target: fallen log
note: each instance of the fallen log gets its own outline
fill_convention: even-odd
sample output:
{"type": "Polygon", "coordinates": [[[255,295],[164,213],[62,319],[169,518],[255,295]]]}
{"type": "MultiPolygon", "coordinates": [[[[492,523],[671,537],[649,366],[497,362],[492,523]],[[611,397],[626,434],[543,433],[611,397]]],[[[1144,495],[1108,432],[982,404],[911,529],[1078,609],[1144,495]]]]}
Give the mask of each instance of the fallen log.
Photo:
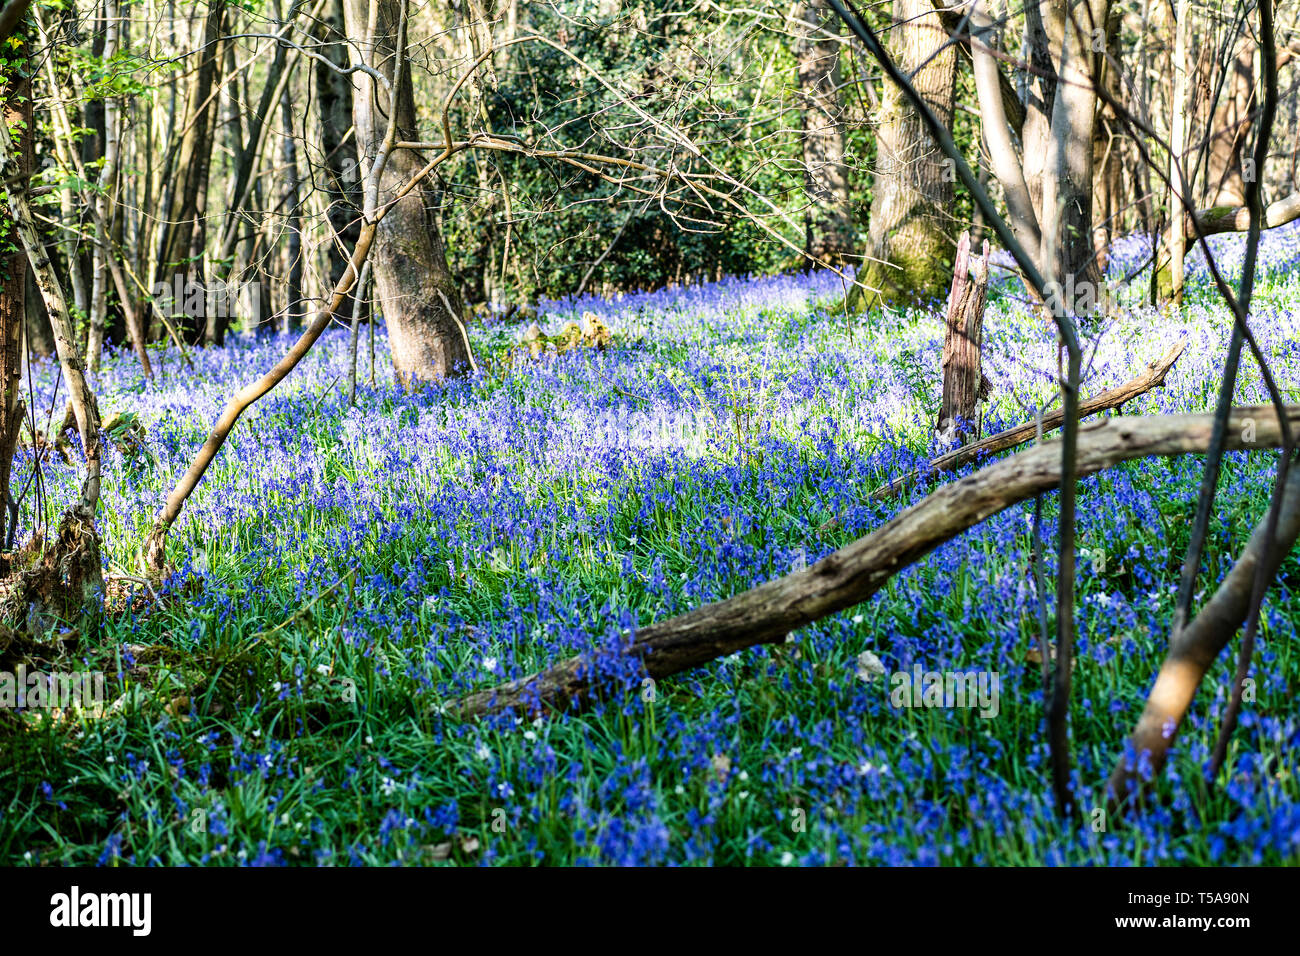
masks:
{"type": "MultiPolygon", "coordinates": [[[[1021,501],[1059,487],[1061,466],[1058,440],[1039,444],[945,485],[871,533],[835,551],[812,566],[637,631],[624,653],[642,659],[647,676],[658,679],[682,672],[746,647],[783,641],[790,632],[865,600],[883,587],[892,576],[962,532],[1021,501]]],[[[1206,452],[1214,420],[1212,414],[1109,417],[1080,427],[1076,471],[1081,478],[1130,459],[1206,452]]],[[[470,694],[447,707],[449,713],[470,717],[511,709],[529,712],[587,702],[600,661],[591,655],[582,655],[497,687],[470,694]]],[[[1225,435],[1227,449],[1259,449],[1281,445],[1280,419],[1272,406],[1239,407],[1232,412],[1225,435]]],[[[1300,406],[1288,406],[1286,412],[1291,429],[1300,428],[1300,406]]]]}
{"type": "MultiPolygon", "coordinates": [[[[981,457],[1001,452],[1033,439],[1037,433],[1037,422],[1030,422],[1006,430],[977,442],[966,445],[931,461],[924,472],[914,471],[877,488],[870,494],[872,499],[894,497],[910,482],[920,477],[952,471],[981,457]]],[[[1179,341],[1160,358],[1150,363],[1141,375],[1120,386],[1100,393],[1080,403],[1080,417],[1084,418],[1104,411],[1113,410],[1155,388],[1163,386],[1167,374],[1185,349],[1185,341],[1179,341]]],[[[1060,409],[1044,414],[1042,426],[1044,434],[1060,427],[1065,417],[1060,409]]],[[[818,529],[824,531],[833,528],[839,519],[833,518],[818,529]]]]}

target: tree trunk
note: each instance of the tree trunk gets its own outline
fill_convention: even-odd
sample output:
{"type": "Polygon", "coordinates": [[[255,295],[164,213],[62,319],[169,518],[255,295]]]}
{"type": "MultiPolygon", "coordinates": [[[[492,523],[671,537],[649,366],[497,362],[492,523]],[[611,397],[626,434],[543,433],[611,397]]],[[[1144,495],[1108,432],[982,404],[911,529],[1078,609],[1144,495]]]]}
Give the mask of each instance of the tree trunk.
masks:
{"type": "Polygon", "coordinates": [[[1255,58],[1257,43],[1249,31],[1242,31],[1234,56],[1228,66],[1229,75],[1225,84],[1226,90],[1212,120],[1210,134],[1211,138],[1208,161],[1207,196],[1209,206],[1245,206],[1245,185],[1242,160],[1245,142],[1253,121],[1252,112],[1255,108],[1255,58]]]}
{"type": "MultiPolygon", "coordinates": [[[[1187,180],[1183,154],[1186,134],[1186,51],[1189,9],[1187,0],[1178,0],[1177,7],[1172,68],[1174,87],[1171,105],[1168,178],[1170,183],[1169,202],[1170,221],[1174,223],[1183,221],[1187,180]]],[[[1186,240],[1184,230],[1171,229],[1169,252],[1172,302],[1181,307],[1183,299],[1186,240]]]]}
{"type": "MultiPolygon", "coordinates": [[[[1093,211],[1096,221],[1093,231],[1093,247],[1098,275],[1104,275],[1107,267],[1110,244],[1123,229],[1122,163],[1123,125],[1110,105],[1098,104],[1099,116],[1094,130],[1093,149],[1094,182],[1093,189],[1093,211]]],[[[1124,61],[1122,38],[1123,10],[1117,6],[1110,10],[1106,30],[1106,57],[1100,64],[1102,85],[1116,101],[1123,102],[1120,71],[1124,61]]]]}
{"type": "Polygon", "coordinates": [[[844,117],[838,40],[827,37],[827,33],[840,34],[841,21],[824,0],[810,0],[800,13],[800,31],[796,52],[802,126],[802,145],[806,196],[805,225],[806,229],[805,248],[807,255],[828,264],[839,265],[853,252],[854,235],[849,194],[848,171],[844,161],[844,117]]]}
{"type": "MultiPolygon", "coordinates": [[[[98,208],[95,225],[97,241],[92,253],[92,282],[87,353],[89,368],[98,372],[107,324],[107,298],[109,278],[108,260],[112,238],[111,225],[114,214],[117,170],[120,151],[120,106],[118,98],[109,96],[103,102],[104,128],[104,153],[99,178],[97,195],[91,198],[98,208]]],[[[110,62],[117,55],[120,33],[120,23],[117,0],[103,0],[103,58],[110,62]]]]}
{"type": "MultiPolygon", "coordinates": [[[[1041,237],[1040,264],[1048,279],[1061,283],[1065,298],[1063,305],[1072,316],[1087,313],[1102,299],[1093,243],[1093,143],[1098,100],[1092,81],[1102,54],[1096,41],[1102,37],[1109,10],[1109,0],[1067,0],[1055,6],[1071,8],[1060,49],[1055,48],[1057,78],[1039,207],[1041,237]]],[[[1026,143],[1027,160],[1033,147],[1026,143]]]]}
{"type": "Polygon", "coordinates": [[[31,176],[18,174],[24,163],[25,143],[14,141],[7,123],[0,126],[0,177],[6,184],[10,221],[23,247],[50,316],[62,374],[69,390],[73,413],[85,455],[86,467],[79,500],[62,515],[56,540],[45,549],[39,564],[23,571],[23,581],[15,599],[20,608],[30,603],[40,603],[61,615],[102,608],[103,581],[99,542],[94,520],[100,493],[102,453],[99,415],[95,397],[85,377],[85,362],[78,344],[70,306],[37,229],[27,196],[31,176]]]}
{"type": "MultiPolygon", "coordinates": [[[[465,372],[472,366],[467,335],[460,319],[461,297],[447,264],[444,244],[436,226],[435,196],[426,181],[402,197],[380,222],[372,255],[372,270],[377,297],[387,326],[392,357],[397,379],[407,387],[465,372]]],[[[385,115],[396,125],[398,140],[417,140],[416,111],[409,69],[397,69],[402,0],[345,0],[348,36],[359,39],[361,60],[391,79],[397,74],[392,104],[376,100],[384,93],[372,78],[361,72],[354,73],[353,118],[359,148],[367,172],[380,154],[386,130],[385,115]],[[373,35],[367,27],[372,5],[376,16],[373,35]]],[[[392,200],[401,186],[414,178],[426,162],[415,151],[403,149],[388,154],[378,185],[378,196],[366,198],[366,216],[373,216],[378,206],[392,200]]]]}
{"type": "MultiPolygon", "coordinates": [[[[210,95],[217,77],[221,53],[220,38],[226,0],[212,0],[198,44],[201,50],[188,92],[185,119],[187,125],[175,152],[175,161],[169,165],[173,181],[167,189],[162,208],[166,211],[160,234],[155,277],[156,286],[174,293],[179,285],[186,298],[202,281],[201,273],[193,266],[196,241],[202,243],[200,212],[203,202],[201,191],[205,189],[215,123],[210,121],[217,108],[210,95]]],[[[182,333],[192,342],[200,342],[206,330],[198,315],[185,314],[182,333]]]]}
{"type": "MultiPolygon", "coordinates": [[[[26,314],[26,297],[27,258],[12,221],[0,223],[0,242],[11,250],[3,258],[3,285],[0,289],[0,551],[9,552],[13,542],[17,512],[10,490],[13,455],[23,424],[21,343],[26,314]]],[[[31,175],[33,156],[33,103],[30,93],[30,80],[21,72],[15,69],[3,92],[3,123],[18,130],[15,161],[11,174],[26,179],[31,175]]],[[[8,557],[0,557],[0,575],[9,573],[8,557]]],[[[26,50],[20,48],[7,54],[18,60],[26,50]]]]}
{"type": "Polygon", "coordinates": [[[25,321],[23,332],[25,342],[22,346],[21,358],[26,362],[28,350],[42,358],[54,355],[56,350],[52,324],[32,271],[29,265],[25,269],[26,277],[25,284],[25,321]]]}
{"type": "Polygon", "coordinates": [[[1036,1],[1025,4],[1025,47],[1030,68],[1025,72],[1025,120],[1022,133],[1023,153],[1023,175],[1033,209],[1042,210],[1043,179],[1047,173],[1048,149],[1052,138],[1051,127],[1057,88],[1057,61],[1065,33],[1065,0],[1050,0],[1043,2],[1036,1]]]}
{"type": "MultiPolygon", "coordinates": [[[[249,208],[265,208],[262,177],[254,175],[266,143],[269,124],[298,59],[288,60],[288,46],[277,43],[262,83],[257,106],[251,111],[247,132],[239,131],[239,140],[231,145],[231,174],[224,212],[225,219],[215,260],[228,270],[229,281],[242,283],[250,273],[253,277],[252,287],[240,289],[242,300],[250,306],[249,325],[255,328],[273,320],[263,256],[256,249],[266,235],[266,224],[248,212],[249,208]],[[243,247],[241,241],[251,235],[254,241],[243,247]]],[[[207,341],[220,344],[229,321],[227,314],[210,318],[207,341]]],[[[280,21],[277,35],[288,36],[298,6],[291,7],[289,22],[280,21]]],[[[244,101],[248,100],[251,87],[246,69],[244,75],[244,101]]]]}
{"type": "MultiPolygon", "coordinates": [[[[349,353],[348,402],[349,408],[355,404],[357,376],[357,365],[359,342],[359,331],[362,313],[366,303],[366,287],[370,278],[372,265],[368,260],[363,266],[353,294],[351,323],[350,324],[349,353]]],[[[373,347],[371,351],[372,379],[373,386],[373,347]]]]}
{"type": "MultiPolygon", "coordinates": [[[[353,248],[359,235],[362,202],[356,142],[355,138],[347,139],[352,127],[352,80],[338,71],[350,65],[344,22],[344,0],[331,0],[316,29],[321,54],[329,63],[317,61],[315,65],[315,80],[319,114],[319,127],[325,172],[324,182],[329,202],[327,213],[334,239],[329,249],[329,277],[331,285],[337,284],[347,266],[349,250],[353,248]]],[[[363,304],[362,319],[368,319],[368,311],[363,304]]]]}
{"type": "MultiPolygon", "coordinates": [[[[868,240],[860,287],[855,287],[850,304],[857,309],[928,302],[943,294],[951,274],[955,172],[926,130],[919,116],[895,84],[886,82],[879,119],[876,174],[868,240]]],[[[891,55],[945,127],[951,128],[953,118],[956,52],[930,0],[895,0],[890,35],[891,55]]]]}
{"type": "MultiPolygon", "coordinates": [[[[222,180],[226,185],[221,213],[226,218],[213,262],[221,272],[218,290],[222,307],[208,310],[204,327],[204,344],[211,346],[221,346],[237,310],[236,303],[244,292],[256,294],[256,289],[241,289],[240,285],[247,270],[247,262],[232,248],[228,259],[225,244],[228,226],[232,223],[244,223],[243,218],[235,211],[232,195],[233,187],[237,180],[239,165],[246,148],[241,93],[247,90],[248,64],[242,71],[238,69],[234,43],[225,43],[224,70],[227,79],[222,88],[219,126],[228,156],[222,166],[222,180]]],[[[274,88],[274,81],[268,77],[269,87],[274,88]]],[[[214,130],[214,141],[219,137],[214,130]]]]}
{"type": "Polygon", "coordinates": [[[947,313],[947,329],[942,359],[943,371],[942,400],[937,425],[941,443],[948,445],[961,445],[978,438],[979,405],[988,395],[988,383],[982,372],[981,361],[983,315],[986,301],[988,274],[988,241],[984,240],[982,256],[971,255],[969,234],[965,232],[959,242],[947,313]]]}
{"type": "Polygon", "coordinates": [[[301,326],[303,317],[302,295],[303,273],[301,229],[302,224],[297,163],[297,147],[293,125],[293,113],[287,85],[282,92],[280,106],[282,123],[285,129],[282,141],[282,205],[285,210],[287,239],[286,248],[287,295],[282,330],[287,333],[301,326]]]}

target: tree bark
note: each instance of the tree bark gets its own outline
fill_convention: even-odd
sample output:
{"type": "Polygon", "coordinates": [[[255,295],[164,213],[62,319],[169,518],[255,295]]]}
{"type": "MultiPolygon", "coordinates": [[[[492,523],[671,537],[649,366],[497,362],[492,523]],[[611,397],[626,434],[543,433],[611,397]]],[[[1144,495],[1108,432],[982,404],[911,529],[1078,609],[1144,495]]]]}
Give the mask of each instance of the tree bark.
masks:
{"type": "MultiPolygon", "coordinates": [[[[461,322],[461,296],[447,263],[444,245],[436,226],[436,195],[425,181],[397,201],[378,226],[371,263],[374,285],[388,331],[392,359],[398,380],[407,388],[469,371],[471,364],[467,334],[461,322]]],[[[345,0],[348,36],[359,39],[362,62],[383,74],[394,86],[390,102],[385,102],[385,91],[363,72],[354,73],[353,118],[359,154],[365,158],[364,169],[384,157],[380,150],[387,131],[384,115],[397,127],[399,141],[417,141],[415,103],[409,69],[398,67],[399,30],[403,8],[401,0],[345,0]]],[[[386,154],[376,198],[367,197],[366,217],[373,217],[377,207],[393,201],[396,191],[415,177],[426,162],[414,150],[400,149],[386,154]]]]}
{"type": "MultiPolygon", "coordinates": [[[[0,552],[9,552],[14,539],[17,510],[10,490],[13,456],[23,425],[24,406],[21,397],[22,367],[21,344],[26,315],[26,294],[27,256],[12,221],[0,224],[0,243],[13,248],[3,259],[3,284],[0,288],[0,552]]],[[[27,180],[32,172],[34,127],[30,80],[16,69],[3,90],[3,121],[7,128],[19,129],[13,164],[7,175],[27,180]]],[[[0,558],[0,575],[9,573],[8,557],[0,558]]],[[[19,60],[25,53],[25,47],[10,51],[9,56],[19,60]]]]}
{"type": "MultiPolygon", "coordinates": [[[[1065,297],[1064,306],[1071,316],[1090,311],[1102,299],[1093,243],[1093,143],[1098,101],[1093,80],[1101,54],[1093,48],[1108,19],[1109,0],[1064,0],[1058,7],[1070,6],[1059,51],[1055,48],[1057,83],[1053,102],[1044,173],[1040,181],[1039,223],[1041,234],[1040,264],[1050,279],[1061,283],[1065,297]]],[[[1026,164],[1033,147],[1026,143],[1026,164]]]]}
{"type": "MultiPolygon", "coordinates": [[[[196,241],[202,242],[200,211],[204,204],[201,190],[205,190],[215,124],[210,120],[217,108],[210,95],[219,71],[221,51],[220,37],[225,14],[225,0],[211,0],[199,40],[201,50],[189,87],[185,114],[187,125],[175,152],[175,161],[169,164],[174,182],[168,185],[164,202],[165,220],[161,225],[154,282],[162,288],[174,292],[179,277],[185,295],[184,285],[197,283],[202,286],[202,275],[193,262],[196,241]]],[[[206,330],[199,316],[187,315],[183,323],[185,337],[194,344],[201,341],[206,330]]]]}
{"type": "Polygon", "coordinates": [[[1058,61],[1066,30],[1065,6],[1068,0],[1034,0],[1024,5],[1025,22],[1024,47],[1030,67],[1025,71],[1025,118],[1022,135],[1023,151],[1023,176],[1033,210],[1042,210],[1043,179],[1048,173],[1049,145],[1052,139],[1052,121],[1058,84],[1058,61]]]}
{"type": "MultiPolygon", "coordinates": [[[[120,104],[117,97],[109,96],[104,99],[104,154],[98,182],[98,194],[90,200],[96,205],[95,224],[97,242],[92,253],[92,284],[87,354],[88,368],[98,372],[107,324],[109,271],[108,260],[112,253],[112,222],[114,213],[120,150],[120,104]]],[[[103,0],[103,59],[111,62],[119,50],[120,28],[118,0],[103,0]]]]}
{"type": "MultiPolygon", "coordinates": [[[[366,288],[370,279],[371,265],[368,260],[363,266],[353,293],[349,341],[348,404],[351,408],[355,403],[356,394],[359,335],[362,314],[366,304],[366,288]]],[[[373,348],[371,355],[373,385],[373,348]]]]}
{"type": "MultiPolygon", "coordinates": [[[[1171,105],[1168,176],[1169,184],[1169,215],[1172,222],[1180,221],[1183,217],[1184,200],[1190,201],[1186,188],[1189,177],[1185,168],[1184,158],[1186,131],[1186,52],[1189,8],[1187,0],[1178,0],[1176,11],[1175,38],[1172,67],[1174,87],[1171,105]]],[[[1185,233],[1177,229],[1171,229],[1169,252],[1172,301],[1180,307],[1183,300],[1186,245],[1185,233]]]]}
{"type": "Polygon", "coordinates": [[[340,72],[350,65],[345,29],[343,0],[331,0],[315,30],[321,53],[330,63],[316,62],[315,69],[319,127],[325,172],[325,185],[329,203],[327,213],[334,239],[329,251],[329,277],[332,284],[338,283],[347,265],[349,251],[355,244],[361,228],[360,218],[363,201],[360,191],[360,177],[355,137],[351,139],[353,90],[351,78],[340,72]]]}
{"type": "MultiPolygon", "coordinates": [[[[895,307],[929,302],[942,294],[950,278],[954,247],[952,210],[955,174],[905,96],[894,84],[885,83],[879,120],[874,188],[866,255],[859,283],[850,297],[850,305],[857,310],[879,306],[895,307]]],[[[890,54],[946,128],[952,125],[957,55],[930,0],[894,0],[890,54]]]]}
{"type": "MultiPolygon", "coordinates": [[[[127,330],[146,378],[153,378],[153,372],[146,345],[143,325],[135,311],[134,298],[121,265],[116,256],[111,222],[112,206],[105,194],[86,196],[85,204],[93,223],[95,236],[94,277],[101,308],[106,312],[107,281],[111,277],[122,304],[127,330]]],[[[54,145],[59,158],[85,183],[90,177],[83,160],[75,148],[73,124],[63,101],[55,99],[51,107],[54,145]]],[[[98,350],[102,348],[105,316],[101,314],[98,323],[92,313],[87,343],[87,360],[90,368],[95,369],[98,359],[98,350]]],[[[111,155],[106,155],[100,181],[102,190],[106,190],[117,163],[118,136],[116,128],[106,133],[105,142],[111,146],[111,155]]],[[[44,64],[51,85],[58,84],[52,57],[44,64]]],[[[117,109],[105,112],[114,119],[115,128],[117,109]]],[[[71,197],[71,190],[64,194],[71,197]]]]}
{"type": "MultiPolygon", "coordinates": [[[[1096,220],[1093,230],[1093,247],[1098,275],[1105,275],[1111,242],[1124,229],[1122,183],[1124,135],[1123,126],[1110,104],[1099,104],[1093,142],[1093,214],[1096,220]]],[[[1098,65],[1101,84],[1115,101],[1122,101],[1121,71],[1124,61],[1124,49],[1122,41],[1123,10],[1115,5],[1108,13],[1105,43],[1107,55],[1098,65]]]]}
{"type": "Polygon", "coordinates": [[[1253,122],[1256,99],[1255,59],[1257,42],[1250,30],[1243,30],[1238,39],[1233,58],[1228,66],[1229,76],[1226,85],[1226,94],[1216,110],[1211,122],[1207,185],[1210,206],[1245,206],[1245,182],[1243,178],[1243,153],[1247,135],[1253,122]]]}
{"type": "MultiPolygon", "coordinates": [[[[1036,203],[1026,179],[1027,163],[1022,161],[1012,137],[999,79],[1000,72],[994,55],[999,49],[994,23],[977,3],[970,11],[972,35],[971,47],[974,78],[980,106],[982,135],[988,145],[991,169],[1001,186],[1005,196],[1008,222],[1017,239],[1030,255],[1036,256],[1041,243],[1036,203]]],[[[1022,133],[1027,142],[1029,133],[1022,133]]],[[[1022,127],[1029,121],[1027,115],[1022,127]]]]}
{"type": "Polygon", "coordinates": [[[60,523],[57,542],[45,552],[42,564],[26,572],[21,600],[46,602],[60,612],[77,608],[94,609],[102,606],[103,581],[99,542],[94,522],[100,491],[102,455],[99,415],[96,400],[85,376],[86,366],[79,347],[69,304],[35,224],[27,197],[31,176],[17,174],[23,163],[23,146],[13,140],[7,123],[0,125],[0,181],[5,182],[12,225],[24,249],[50,317],[62,374],[68,386],[74,416],[85,454],[86,467],[79,500],[65,511],[60,523]]]}
{"type": "Polygon", "coordinates": [[[805,186],[805,251],[808,256],[830,265],[840,265],[852,254],[854,234],[849,193],[848,171],[844,159],[844,114],[839,57],[840,40],[826,34],[840,34],[840,20],[824,0],[809,0],[799,13],[799,37],[796,49],[796,59],[802,129],[802,144],[805,186]]]}
{"type": "Polygon", "coordinates": [[[987,397],[988,385],[981,366],[983,316],[986,302],[988,274],[988,241],[984,240],[982,257],[971,255],[969,233],[963,233],[959,244],[947,311],[946,334],[942,357],[943,376],[941,405],[937,425],[941,441],[961,445],[978,436],[979,404],[987,397]]]}
{"type": "Polygon", "coordinates": [[[287,85],[280,96],[281,121],[284,127],[281,156],[283,168],[282,179],[282,206],[285,210],[287,239],[285,252],[286,260],[286,305],[281,329],[287,334],[302,325],[303,295],[302,219],[300,205],[297,147],[293,125],[293,112],[287,85]]]}
{"type": "MultiPolygon", "coordinates": [[[[251,112],[246,137],[232,147],[232,175],[227,197],[223,230],[215,260],[224,264],[237,261],[237,249],[243,237],[250,234],[260,237],[264,231],[256,218],[246,212],[248,205],[259,203],[262,188],[255,171],[266,144],[269,122],[289,81],[294,62],[288,59],[289,48],[277,43],[265,76],[257,106],[251,112]]],[[[260,259],[255,252],[247,252],[238,259],[245,267],[231,269],[231,276],[242,276],[252,271],[256,285],[252,292],[259,300],[253,325],[270,320],[269,287],[260,259]]],[[[288,21],[279,23],[278,36],[288,36],[299,8],[296,3],[291,9],[288,21]]],[[[218,324],[207,337],[210,342],[220,343],[224,333],[218,324]]]]}

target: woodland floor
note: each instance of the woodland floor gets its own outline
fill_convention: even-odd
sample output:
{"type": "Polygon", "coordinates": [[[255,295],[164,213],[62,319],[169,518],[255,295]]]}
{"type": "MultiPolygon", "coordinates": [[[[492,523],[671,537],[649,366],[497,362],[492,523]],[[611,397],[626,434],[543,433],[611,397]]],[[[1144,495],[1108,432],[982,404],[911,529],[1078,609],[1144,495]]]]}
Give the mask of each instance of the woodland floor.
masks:
{"type": "MultiPolygon", "coordinates": [[[[105,670],[109,689],[101,712],[29,715],[0,727],[0,863],[449,863],[1064,864],[1300,862],[1298,566],[1292,555],[1267,603],[1252,673],[1257,686],[1218,782],[1202,776],[1230,681],[1226,654],[1209,675],[1146,815],[1098,833],[1091,814],[1065,825],[1052,814],[1036,637],[1039,611],[1030,567],[1032,502],[1011,508],[928,556],[870,601],[798,632],[788,644],[743,652],[658,685],[650,696],[633,673],[595,711],[546,719],[460,722],[441,713],[451,699],[623,637],[625,630],[740,591],[814,559],[885,521],[908,501],[866,502],[866,492],[924,460],[938,403],[942,325],[938,311],[847,319],[835,309],[837,277],[790,275],[539,307],[546,332],[591,310],[614,332],[610,348],[505,362],[524,326],[492,322],[471,327],[477,353],[493,366],[476,378],[407,396],[392,384],[381,329],[374,387],[364,350],[356,408],[340,396],[347,331],[330,331],[296,373],[244,418],[177,525],[170,547],[178,569],[157,602],[142,597],[48,646],[47,668],[105,670]],[[923,670],[997,672],[999,712],[891,706],[890,673],[923,670]],[[869,681],[858,659],[872,651],[887,673],[869,681]],[[847,520],[825,535],[817,527],[847,508],[847,520]]],[[[1072,720],[1078,802],[1093,808],[1162,658],[1201,462],[1193,458],[1133,462],[1081,483],[1078,648],[1072,720]]],[[[129,351],[111,356],[98,380],[101,409],[138,415],[149,454],[110,452],[100,521],[110,573],[130,572],[153,512],[233,390],[270,365],[290,340],[242,338],[195,354],[191,372],[172,348],[154,358],[161,377],[146,386],[129,351]]],[[[1090,328],[1086,395],[1127,381],[1181,336],[1189,345],[1165,385],[1124,412],[1209,411],[1227,341],[1228,315],[1199,269],[1182,316],[1139,308],[1141,275],[1113,317],[1090,328]]],[[[1007,283],[994,292],[986,320],[987,432],[1027,420],[1050,392],[1057,348],[1007,283]]],[[[1300,401],[1300,230],[1268,233],[1253,324],[1289,401],[1300,401]]],[[[1219,578],[1266,505],[1273,458],[1229,455],[1201,582],[1219,578]]],[[[53,519],[75,489],[75,469],[56,459],[41,464],[46,514],[53,519]]],[[[39,368],[37,406],[60,415],[52,365],[39,368]]],[[[1142,262],[1138,243],[1119,249],[1110,271],[1119,277],[1142,262]]],[[[1242,403],[1264,399],[1252,368],[1238,390],[1242,403]]],[[[1241,240],[1219,240],[1231,272],[1241,240]]],[[[26,450],[15,465],[19,488],[33,467],[26,450]]],[[[1055,527],[1052,498],[1046,501],[1049,553],[1055,527]]]]}

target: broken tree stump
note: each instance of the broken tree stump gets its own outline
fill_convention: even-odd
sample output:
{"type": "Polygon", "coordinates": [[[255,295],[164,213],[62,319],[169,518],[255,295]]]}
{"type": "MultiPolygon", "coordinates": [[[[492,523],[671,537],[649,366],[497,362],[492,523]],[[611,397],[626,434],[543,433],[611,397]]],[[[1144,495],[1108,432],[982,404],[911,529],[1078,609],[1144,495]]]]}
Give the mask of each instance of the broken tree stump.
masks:
{"type": "Polygon", "coordinates": [[[988,396],[989,384],[981,369],[982,327],[987,295],[989,245],[985,239],[981,255],[971,256],[969,232],[964,232],[959,242],[946,317],[946,334],[942,357],[943,374],[942,401],[937,423],[940,440],[945,445],[962,445],[979,436],[978,422],[979,404],[988,396]]]}

